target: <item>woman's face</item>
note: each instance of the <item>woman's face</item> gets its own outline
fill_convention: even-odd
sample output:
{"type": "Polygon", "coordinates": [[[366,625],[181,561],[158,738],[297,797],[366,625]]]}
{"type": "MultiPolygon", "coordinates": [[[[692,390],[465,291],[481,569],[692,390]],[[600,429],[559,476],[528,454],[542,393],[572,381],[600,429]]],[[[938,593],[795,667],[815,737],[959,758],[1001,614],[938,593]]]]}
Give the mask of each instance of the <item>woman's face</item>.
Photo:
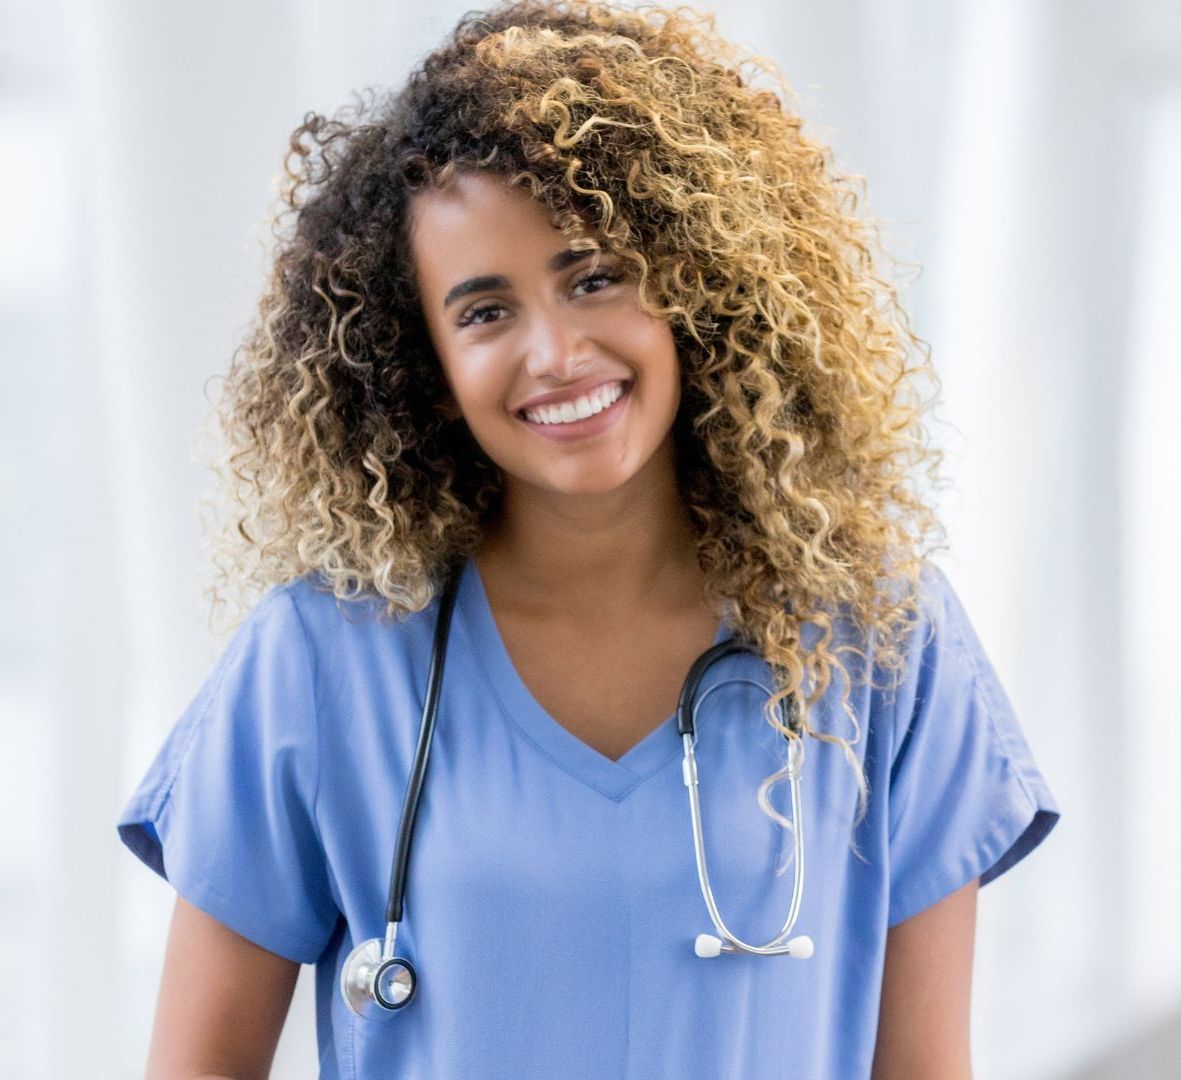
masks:
{"type": "Polygon", "coordinates": [[[678,360],[670,325],[640,309],[635,283],[625,277],[623,260],[601,253],[574,253],[541,204],[493,173],[464,172],[443,189],[426,191],[415,197],[411,226],[411,245],[427,327],[458,409],[484,452],[514,481],[563,495],[615,491],[638,475],[660,449],[671,463],[671,429],[681,399],[678,360]]]}

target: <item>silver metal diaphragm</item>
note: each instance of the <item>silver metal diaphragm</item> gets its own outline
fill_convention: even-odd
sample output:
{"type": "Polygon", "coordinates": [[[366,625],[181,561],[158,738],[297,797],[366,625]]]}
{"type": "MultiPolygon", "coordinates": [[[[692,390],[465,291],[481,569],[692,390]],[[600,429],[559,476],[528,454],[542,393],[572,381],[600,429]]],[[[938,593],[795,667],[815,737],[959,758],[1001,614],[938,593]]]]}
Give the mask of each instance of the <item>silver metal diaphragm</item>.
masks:
{"type": "Polygon", "coordinates": [[[382,959],[383,940],[376,938],[363,941],[351,951],[341,970],[340,989],[347,1006],[356,1015],[364,1019],[373,1019],[399,1009],[410,1001],[415,989],[416,978],[413,966],[403,958],[382,959]]]}

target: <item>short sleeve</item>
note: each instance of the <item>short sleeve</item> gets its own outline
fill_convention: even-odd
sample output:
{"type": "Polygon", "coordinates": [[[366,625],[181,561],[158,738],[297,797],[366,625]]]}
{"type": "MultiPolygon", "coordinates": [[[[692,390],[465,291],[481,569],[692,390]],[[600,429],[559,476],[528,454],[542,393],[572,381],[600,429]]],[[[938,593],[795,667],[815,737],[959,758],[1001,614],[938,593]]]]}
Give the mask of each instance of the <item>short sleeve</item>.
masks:
{"type": "Polygon", "coordinates": [[[269,591],[241,624],[196,695],[175,724],[124,809],[117,826],[120,838],[146,865],[170,882],[181,896],[229,928],[271,952],[301,963],[315,963],[331,936],[339,916],[330,885],[315,818],[318,760],[314,681],[311,658],[295,601],[284,587],[269,591]]]}
{"type": "Polygon", "coordinates": [[[1042,842],[1059,819],[1059,809],[1038,767],[1009,700],[950,582],[940,569],[928,563],[921,578],[920,619],[909,632],[906,673],[895,692],[894,742],[888,792],[890,891],[888,923],[891,927],[928,907],[979,876],[981,887],[1003,874],[1042,842]]]}

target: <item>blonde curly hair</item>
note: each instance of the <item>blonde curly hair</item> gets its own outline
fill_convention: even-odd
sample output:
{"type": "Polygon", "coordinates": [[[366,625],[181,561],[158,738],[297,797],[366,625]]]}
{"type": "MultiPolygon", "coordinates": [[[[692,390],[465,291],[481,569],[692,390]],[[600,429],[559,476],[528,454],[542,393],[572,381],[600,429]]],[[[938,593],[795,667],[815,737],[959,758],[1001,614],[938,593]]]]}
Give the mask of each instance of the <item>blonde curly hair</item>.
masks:
{"type": "MultiPolygon", "coordinates": [[[[854,726],[852,739],[811,727],[811,706],[825,694],[846,650],[868,658],[857,642],[834,648],[834,619],[850,618],[883,673],[900,671],[905,633],[918,612],[919,574],[944,533],[930,505],[943,453],[931,447],[919,419],[929,403],[915,391],[922,376],[939,390],[925,343],[912,332],[894,287],[875,268],[884,254],[876,225],[857,216],[859,178],[838,174],[829,149],[805,137],[786,82],[770,61],[746,55],[718,35],[711,15],[647,5],[627,10],[584,0],[516,0],[466,16],[395,94],[369,91],[331,118],[310,112],[292,135],[273,228],[277,247],[257,318],[232,360],[216,410],[223,450],[214,463],[224,497],[214,523],[212,606],[238,590],[238,618],[267,587],[312,573],[341,600],[379,593],[390,615],[420,611],[434,599],[446,574],[476,550],[499,505],[503,478],[461,421],[440,408],[447,389],[418,302],[406,226],[414,193],[445,182],[456,169],[491,169],[528,189],[565,233],[592,232],[634,268],[642,305],[673,328],[682,370],[682,402],[675,426],[678,481],[698,532],[697,553],[711,600],[776,673],[765,719],[790,739],[814,738],[839,744],[858,777],[860,822],[866,811],[868,786],[852,747],[861,736],[846,677],[840,704],[854,726]],[[801,638],[806,622],[821,630],[809,649],[801,638]],[[781,721],[786,700],[799,706],[789,726],[781,721]],[[916,487],[916,470],[926,474],[931,495],[916,487]]],[[[762,782],[759,806],[790,829],[766,797],[786,768],[762,782]]]]}

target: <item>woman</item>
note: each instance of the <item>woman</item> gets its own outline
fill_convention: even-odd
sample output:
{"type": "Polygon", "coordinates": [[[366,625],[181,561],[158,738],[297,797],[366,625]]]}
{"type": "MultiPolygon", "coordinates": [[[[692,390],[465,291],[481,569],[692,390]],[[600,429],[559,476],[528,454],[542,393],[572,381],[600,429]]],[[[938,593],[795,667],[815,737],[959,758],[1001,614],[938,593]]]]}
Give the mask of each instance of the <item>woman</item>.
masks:
{"type": "Polygon", "coordinates": [[[236,512],[220,548],[223,585],[253,584],[263,591],[135,793],[118,826],[126,843],[178,889],[147,1074],[266,1076],[301,962],[316,964],[321,1077],[966,1077],[976,891],[1040,844],[1059,814],[995,673],[947,578],[929,560],[939,523],[912,482],[917,466],[934,478],[939,454],[925,447],[916,377],[934,377],[874,259],[849,186],[775,93],[754,88],[738,53],[692,13],[525,0],[466,18],[398,93],[331,121],[312,114],[293,136],[285,201],[290,212],[255,332],[234,360],[221,401],[236,512]],[[396,944],[418,976],[405,1006],[356,1016],[337,989],[351,952],[386,929],[382,913],[428,685],[433,639],[450,579],[456,610],[396,944]],[[697,874],[675,711],[685,674],[704,651],[733,636],[754,651],[725,656],[701,681],[696,744],[704,834],[716,906],[737,937],[760,944],[780,932],[806,852],[807,881],[795,931],[814,942],[815,954],[695,956],[694,936],[711,925],[697,874]],[[803,801],[776,807],[780,781],[795,776],[803,801]]]}

